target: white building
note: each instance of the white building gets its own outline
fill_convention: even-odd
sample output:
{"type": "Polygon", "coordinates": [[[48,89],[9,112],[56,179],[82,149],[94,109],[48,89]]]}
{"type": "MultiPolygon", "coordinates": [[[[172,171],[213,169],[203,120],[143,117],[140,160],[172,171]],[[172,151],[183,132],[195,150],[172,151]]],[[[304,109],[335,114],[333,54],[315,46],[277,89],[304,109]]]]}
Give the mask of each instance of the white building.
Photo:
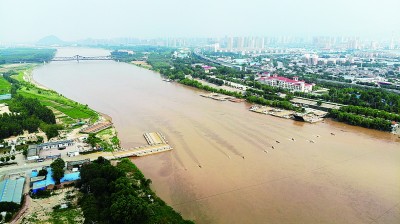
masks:
{"type": "Polygon", "coordinates": [[[38,148],[43,149],[54,149],[62,147],[72,146],[74,144],[73,140],[64,140],[60,141],[52,142],[43,143],[39,145],[38,144],[38,148]]]}
{"type": "Polygon", "coordinates": [[[271,77],[272,76],[266,77],[262,77],[258,79],[259,82],[272,86],[290,90],[290,91],[307,92],[311,92],[312,90],[313,84],[308,84],[304,82],[306,81],[300,81],[299,82],[298,77],[294,77],[294,80],[284,77],[277,76],[277,74],[275,74],[271,77]]]}

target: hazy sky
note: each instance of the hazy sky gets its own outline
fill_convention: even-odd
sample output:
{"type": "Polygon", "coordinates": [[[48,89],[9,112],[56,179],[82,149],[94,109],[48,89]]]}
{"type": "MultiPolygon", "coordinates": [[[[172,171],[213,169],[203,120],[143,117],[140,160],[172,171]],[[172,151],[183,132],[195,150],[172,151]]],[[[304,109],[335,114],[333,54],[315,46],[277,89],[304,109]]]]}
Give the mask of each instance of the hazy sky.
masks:
{"type": "Polygon", "coordinates": [[[393,33],[398,39],[400,35],[400,0],[250,0],[107,0],[0,0],[0,41],[7,42],[34,41],[48,35],[55,35],[64,40],[73,40],[90,38],[137,37],[141,38],[164,37],[215,37],[229,35],[270,36],[315,36],[320,35],[343,36],[378,37],[391,37],[393,33]]]}

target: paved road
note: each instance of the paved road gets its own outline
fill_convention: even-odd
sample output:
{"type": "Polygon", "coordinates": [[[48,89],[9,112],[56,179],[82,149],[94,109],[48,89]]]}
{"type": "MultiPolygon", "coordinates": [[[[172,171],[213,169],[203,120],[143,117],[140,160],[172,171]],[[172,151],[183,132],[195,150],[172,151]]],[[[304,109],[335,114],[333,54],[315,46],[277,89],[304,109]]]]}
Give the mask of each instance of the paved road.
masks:
{"type": "MultiPolygon", "coordinates": [[[[29,170],[36,169],[40,168],[44,166],[49,166],[52,162],[52,160],[47,160],[43,162],[21,163],[20,163],[16,165],[7,166],[3,167],[0,168],[0,175],[23,173],[29,170]]],[[[110,152],[96,152],[98,153],[93,153],[85,155],[81,155],[73,157],[67,157],[63,158],[66,162],[70,161],[74,161],[86,159],[94,160],[98,158],[100,156],[102,156],[108,159],[113,159],[114,157],[112,153],[110,152]]]]}
{"type": "Polygon", "coordinates": [[[32,200],[30,196],[28,195],[30,194],[25,194],[25,198],[23,206],[19,211],[18,213],[10,223],[13,224],[20,223],[21,220],[20,220],[29,207],[31,203],[31,199],[32,200]]]}

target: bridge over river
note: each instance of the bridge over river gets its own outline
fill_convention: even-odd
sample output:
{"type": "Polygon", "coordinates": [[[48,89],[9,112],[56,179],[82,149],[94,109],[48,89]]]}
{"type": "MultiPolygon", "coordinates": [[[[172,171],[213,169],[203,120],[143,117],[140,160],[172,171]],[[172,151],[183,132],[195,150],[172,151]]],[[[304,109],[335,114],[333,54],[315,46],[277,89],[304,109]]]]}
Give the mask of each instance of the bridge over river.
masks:
{"type": "Polygon", "coordinates": [[[110,55],[106,56],[88,56],[74,55],[76,56],[66,57],[55,57],[50,61],[78,61],[76,62],[87,60],[113,60],[113,59],[110,55]]]}

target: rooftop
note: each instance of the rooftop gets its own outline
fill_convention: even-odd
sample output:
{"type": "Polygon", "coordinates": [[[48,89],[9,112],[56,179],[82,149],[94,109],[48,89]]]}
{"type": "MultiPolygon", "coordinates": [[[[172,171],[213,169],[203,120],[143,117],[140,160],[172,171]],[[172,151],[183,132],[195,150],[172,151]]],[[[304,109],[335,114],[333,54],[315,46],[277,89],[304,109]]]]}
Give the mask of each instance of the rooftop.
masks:
{"type": "Polygon", "coordinates": [[[60,144],[71,143],[74,141],[72,140],[60,140],[62,141],[49,142],[43,143],[37,146],[41,148],[45,146],[57,145],[60,144]]]}
{"type": "Polygon", "coordinates": [[[29,145],[28,150],[27,157],[36,156],[38,156],[40,152],[40,150],[38,146],[36,145],[29,145]]]}
{"type": "Polygon", "coordinates": [[[297,80],[297,81],[295,80],[280,76],[279,76],[273,75],[275,76],[265,77],[261,77],[260,80],[276,80],[288,83],[291,83],[295,85],[300,85],[298,84],[303,83],[307,86],[312,85],[312,84],[305,83],[305,81],[303,80],[297,80]]]}
{"type": "MultiPolygon", "coordinates": [[[[44,180],[33,183],[33,187],[32,188],[34,191],[35,192],[36,190],[44,188],[50,185],[55,185],[55,181],[52,176],[52,170],[51,168],[47,168],[48,174],[47,172],[46,179],[44,180]]],[[[60,181],[60,183],[62,183],[70,181],[74,181],[80,179],[80,172],[75,172],[73,173],[69,173],[64,175],[64,176],[60,181]]]]}
{"type": "Polygon", "coordinates": [[[21,202],[23,191],[25,180],[26,179],[22,177],[15,180],[10,179],[6,179],[0,182],[0,202],[14,202],[18,204],[22,203],[21,202]]]}

